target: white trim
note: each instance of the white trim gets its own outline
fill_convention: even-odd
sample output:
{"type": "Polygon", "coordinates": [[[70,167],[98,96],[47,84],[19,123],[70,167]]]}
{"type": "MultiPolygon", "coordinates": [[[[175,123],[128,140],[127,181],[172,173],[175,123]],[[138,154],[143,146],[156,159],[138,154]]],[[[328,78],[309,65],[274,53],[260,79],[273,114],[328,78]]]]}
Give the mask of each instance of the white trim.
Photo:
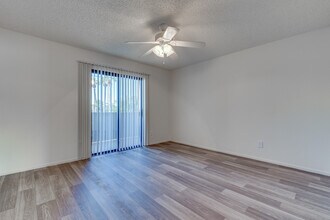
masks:
{"type": "Polygon", "coordinates": [[[229,155],[241,157],[258,161],[263,162],[269,163],[271,164],[278,165],[286,167],[291,168],[302,171],[318,174],[330,177],[330,172],[325,172],[320,170],[312,169],[304,167],[286,163],[281,162],[268,159],[265,159],[248,155],[244,154],[240,154],[235,152],[219,150],[213,148],[203,147],[196,146],[179,142],[175,141],[171,141],[171,142],[179,144],[181,144],[197,148],[208,150],[220,153],[228,154],[229,155]]]}
{"type": "Polygon", "coordinates": [[[81,160],[85,160],[83,159],[73,158],[71,159],[65,160],[54,162],[47,163],[40,165],[36,165],[29,168],[18,169],[2,173],[0,173],[0,177],[1,176],[12,174],[28,171],[44,168],[51,166],[55,166],[57,165],[69,163],[81,160]]]}
{"type": "Polygon", "coordinates": [[[150,116],[149,113],[150,112],[149,109],[149,77],[147,74],[144,78],[144,118],[145,116],[144,123],[144,145],[148,145],[149,143],[149,123],[150,122],[149,117],[150,116]]]}
{"type": "MultiPolygon", "coordinates": [[[[177,142],[166,140],[163,141],[158,141],[155,143],[150,143],[146,146],[151,145],[155,145],[164,143],[169,142],[177,143],[178,144],[182,144],[177,142]]],[[[186,145],[185,143],[184,145],[186,145]]],[[[194,147],[193,145],[192,147],[194,147]]]]}
{"type": "Polygon", "coordinates": [[[92,93],[91,88],[91,74],[92,66],[88,64],[78,63],[78,148],[79,158],[83,159],[84,158],[90,158],[91,156],[91,98],[92,93]]]}
{"type": "Polygon", "coordinates": [[[123,74],[123,73],[135,75],[149,76],[149,74],[142,72],[140,72],[129,70],[124,69],[115,67],[108,66],[104,65],[96,64],[88,62],[82,61],[76,61],[79,63],[91,65],[95,67],[95,68],[102,69],[103,67],[103,70],[108,71],[114,71],[116,73],[123,74]]]}

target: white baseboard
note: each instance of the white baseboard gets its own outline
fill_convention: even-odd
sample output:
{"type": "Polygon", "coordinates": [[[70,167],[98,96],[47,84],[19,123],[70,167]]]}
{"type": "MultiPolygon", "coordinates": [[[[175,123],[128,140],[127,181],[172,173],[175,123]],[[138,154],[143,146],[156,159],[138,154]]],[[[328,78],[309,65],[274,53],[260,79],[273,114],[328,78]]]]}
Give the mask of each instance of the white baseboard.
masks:
{"type": "Polygon", "coordinates": [[[155,145],[164,143],[168,142],[172,142],[168,140],[164,141],[158,141],[155,143],[148,143],[147,146],[150,145],[155,145]]]}
{"type": "Polygon", "coordinates": [[[171,141],[171,142],[185,145],[197,148],[199,148],[216,152],[221,153],[227,154],[229,155],[241,157],[258,161],[263,162],[269,163],[271,164],[278,165],[294,169],[311,173],[320,174],[320,175],[329,176],[330,178],[330,172],[326,172],[321,170],[312,169],[283,162],[267,159],[256,157],[244,154],[240,154],[235,152],[219,150],[217,149],[205,147],[196,146],[175,141],[171,141]]]}
{"type": "MultiPolygon", "coordinates": [[[[295,169],[312,173],[320,174],[321,175],[330,176],[330,172],[326,172],[295,165],[277,161],[252,156],[244,154],[239,154],[235,152],[225,151],[221,151],[217,149],[205,147],[196,146],[189,144],[179,142],[175,141],[162,141],[162,142],[151,144],[149,145],[153,145],[160,144],[166,142],[171,142],[185,145],[197,148],[199,148],[212,151],[226,154],[235,156],[242,157],[255,160],[272,164],[278,165],[295,169]]],[[[27,168],[9,171],[0,173],[0,176],[22,172],[37,169],[44,168],[50,166],[60,165],[61,164],[68,163],[80,160],[81,159],[76,158],[72,158],[72,159],[48,163],[27,168]]]]}
{"type": "MultiPolygon", "coordinates": [[[[72,162],[80,160],[84,160],[83,159],[73,158],[71,159],[65,160],[54,162],[47,163],[39,165],[32,166],[25,168],[21,169],[17,169],[1,172],[0,171],[0,176],[2,176],[16,173],[28,171],[37,169],[44,168],[50,166],[54,166],[58,165],[72,162]]],[[[153,145],[165,142],[169,142],[167,141],[162,141],[158,143],[149,144],[149,145],[153,145]]]]}
{"type": "Polygon", "coordinates": [[[54,162],[48,163],[47,163],[40,165],[32,166],[27,168],[14,170],[9,171],[5,172],[1,172],[0,175],[1,176],[17,173],[22,172],[38,169],[43,168],[50,166],[53,166],[68,163],[80,160],[81,159],[75,158],[70,159],[61,161],[54,162]]]}

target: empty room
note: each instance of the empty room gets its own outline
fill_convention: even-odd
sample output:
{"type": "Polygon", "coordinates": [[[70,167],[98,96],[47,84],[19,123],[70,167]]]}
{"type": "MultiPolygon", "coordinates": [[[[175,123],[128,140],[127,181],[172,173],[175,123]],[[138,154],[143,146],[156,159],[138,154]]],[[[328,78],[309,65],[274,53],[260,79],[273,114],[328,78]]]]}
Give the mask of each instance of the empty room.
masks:
{"type": "Polygon", "coordinates": [[[330,1],[324,0],[0,0],[0,220],[136,220],[155,219],[276,220],[330,220],[330,1]]]}

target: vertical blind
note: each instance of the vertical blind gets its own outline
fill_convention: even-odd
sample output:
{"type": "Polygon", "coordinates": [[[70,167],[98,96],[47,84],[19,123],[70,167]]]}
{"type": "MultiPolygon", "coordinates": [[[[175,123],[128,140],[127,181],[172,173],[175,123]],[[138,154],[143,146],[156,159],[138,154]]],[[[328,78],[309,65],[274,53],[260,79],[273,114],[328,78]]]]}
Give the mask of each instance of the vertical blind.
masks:
{"type": "Polygon", "coordinates": [[[145,141],[145,87],[146,82],[143,76],[118,73],[101,69],[93,68],[91,71],[91,131],[92,143],[91,147],[92,155],[98,155],[131,149],[143,146],[145,141]]]}

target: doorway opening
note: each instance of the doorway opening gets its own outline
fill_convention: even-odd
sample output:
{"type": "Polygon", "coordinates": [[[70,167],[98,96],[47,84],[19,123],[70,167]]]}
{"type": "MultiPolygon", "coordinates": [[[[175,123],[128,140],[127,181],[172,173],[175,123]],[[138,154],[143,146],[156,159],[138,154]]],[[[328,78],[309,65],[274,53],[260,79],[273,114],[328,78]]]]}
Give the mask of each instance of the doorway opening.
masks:
{"type": "Polygon", "coordinates": [[[102,70],[92,69],[91,76],[91,110],[92,114],[91,118],[92,152],[92,156],[107,154],[113,152],[123,151],[144,146],[146,130],[145,110],[146,102],[146,81],[144,77],[140,76],[115,73],[102,70]]]}

